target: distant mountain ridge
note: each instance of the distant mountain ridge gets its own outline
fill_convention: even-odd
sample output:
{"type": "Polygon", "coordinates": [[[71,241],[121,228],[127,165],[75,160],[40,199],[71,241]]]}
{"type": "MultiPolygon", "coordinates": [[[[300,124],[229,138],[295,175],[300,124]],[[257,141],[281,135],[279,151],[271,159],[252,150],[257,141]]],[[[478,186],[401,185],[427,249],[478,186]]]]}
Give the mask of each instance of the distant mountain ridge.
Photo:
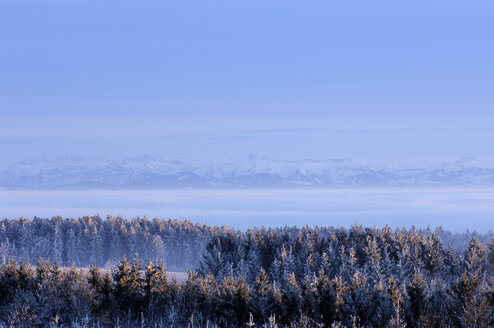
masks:
{"type": "Polygon", "coordinates": [[[74,156],[35,160],[26,160],[11,165],[0,173],[0,187],[10,189],[160,189],[187,188],[303,188],[326,187],[372,187],[469,186],[494,186],[494,168],[483,166],[470,159],[455,162],[432,165],[405,167],[396,167],[380,164],[348,159],[304,160],[280,160],[251,156],[245,158],[209,161],[187,160],[168,160],[143,156],[117,160],[102,158],[74,156]]]}

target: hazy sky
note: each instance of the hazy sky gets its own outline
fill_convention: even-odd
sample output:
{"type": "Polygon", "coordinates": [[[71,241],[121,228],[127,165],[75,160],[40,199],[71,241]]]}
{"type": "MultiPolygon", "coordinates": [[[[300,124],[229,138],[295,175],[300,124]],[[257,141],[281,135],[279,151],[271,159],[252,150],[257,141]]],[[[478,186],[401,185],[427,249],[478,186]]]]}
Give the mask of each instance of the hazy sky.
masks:
{"type": "Polygon", "coordinates": [[[0,165],[30,157],[80,154],[122,157],[144,154],[167,157],[207,158],[259,154],[282,158],[330,158],[349,157],[387,162],[425,160],[452,160],[472,155],[494,163],[494,1],[396,1],[260,0],[238,1],[196,0],[156,1],[0,0],[0,165]]]}

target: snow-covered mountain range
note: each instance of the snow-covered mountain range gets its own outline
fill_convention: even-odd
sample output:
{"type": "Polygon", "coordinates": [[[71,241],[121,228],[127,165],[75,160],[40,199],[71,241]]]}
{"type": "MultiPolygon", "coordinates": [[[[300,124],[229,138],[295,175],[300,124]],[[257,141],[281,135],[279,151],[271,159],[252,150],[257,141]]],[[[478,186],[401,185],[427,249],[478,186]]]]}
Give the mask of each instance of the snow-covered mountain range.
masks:
{"type": "Polygon", "coordinates": [[[159,189],[186,188],[290,188],[341,187],[458,186],[494,186],[494,168],[479,164],[469,159],[455,162],[432,165],[419,165],[404,167],[396,167],[367,162],[344,159],[316,160],[276,160],[265,157],[250,157],[236,159],[209,161],[185,160],[167,160],[143,156],[119,160],[113,160],[106,158],[89,158],[77,156],[23,161],[11,165],[0,173],[0,187],[8,189],[159,189]]]}

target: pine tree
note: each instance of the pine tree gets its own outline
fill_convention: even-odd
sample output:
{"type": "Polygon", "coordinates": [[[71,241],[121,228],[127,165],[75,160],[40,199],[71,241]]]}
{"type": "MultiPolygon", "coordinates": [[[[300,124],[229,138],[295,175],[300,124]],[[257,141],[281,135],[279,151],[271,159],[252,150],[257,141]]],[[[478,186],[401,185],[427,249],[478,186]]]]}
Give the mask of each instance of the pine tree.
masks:
{"type": "Polygon", "coordinates": [[[442,252],[442,241],[436,233],[433,233],[432,235],[424,240],[424,253],[423,260],[425,269],[432,275],[443,268],[444,258],[442,252]]]}
{"type": "Polygon", "coordinates": [[[11,247],[9,239],[6,236],[4,240],[5,241],[0,242],[0,256],[1,262],[4,266],[7,262],[7,260],[11,255],[11,247]]]}
{"type": "Polygon", "coordinates": [[[265,270],[261,268],[256,278],[252,292],[253,292],[253,299],[256,300],[252,303],[252,307],[255,318],[259,321],[275,313],[279,313],[279,307],[281,303],[281,295],[277,289],[275,284],[270,282],[268,275],[265,270]]]}
{"type": "Polygon", "coordinates": [[[246,282],[244,277],[238,275],[236,276],[226,276],[223,280],[220,287],[221,307],[220,313],[221,313],[227,318],[233,319],[233,323],[239,325],[243,324],[248,320],[249,314],[250,288],[246,282]]]}
{"type": "Polygon", "coordinates": [[[119,304],[120,310],[124,313],[129,313],[135,316],[139,316],[142,309],[143,297],[143,279],[140,272],[141,268],[140,260],[135,259],[132,264],[125,258],[119,262],[116,269],[113,273],[113,278],[115,282],[115,298],[119,304]]]}
{"type": "Polygon", "coordinates": [[[55,261],[59,263],[62,263],[62,261],[63,245],[62,234],[59,223],[57,223],[55,227],[55,229],[53,239],[53,249],[51,253],[52,254],[51,258],[55,261]]]}
{"type": "Polygon", "coordinates": [[[485,261],[486,256],[485,251],[482,245],[474,235],[469,243],[468,247],[466,248],[464,257],[465,259],[465,270],[470,273],[475,275],[481,275],[484,269],[485,261]]]}
{"type": "Polygon", "coordinates": [[[283,308],[282,311],[282,316],[283,320],[291,321],[296,320],[299,314],[300,307],[301,303],[301,288],[298,283],[294,273],[293,272],[287,275],[286,281],[283,286],[282,303],[283,308]]]}
{"type": "Polygon", "coordinates": [[[323,275],[318,277],[317,282],[317,289],[316,296],[318,307],[318,312],[321,316],[322,322],[326,327],[330,326],[336,319],[336,292],[334,287],[330,279],[327,275],[323,275]]]}
{"type": "Polygon", "coordinates": [[[145,293],[145,307],[151,314],[155,314],[159,311],[164,309],[169,301],[166,296],[168,285],[168,278],[166,273],[166,269],[164,265],[162,260],[157,264],[155,264],[150,261],[145,268],[144,295],[145,293]]]}
{"type": "Polygon", "coordinates": [[[410,312],[409,327],[416,327],[419,320],[423,315],[426,308],[427,302],[426,286],[424,278],[419,269],[415,269],[412,281],[408,283],[407,287],[407,291],[410,307],[410,312]]]}
{"type": "Polygon", "coordinates": [[[487,257],[488,269],[490,273],[494,273],[494,238],[492,238],[489,243],[488,246],[488,255],[487,257]]]}

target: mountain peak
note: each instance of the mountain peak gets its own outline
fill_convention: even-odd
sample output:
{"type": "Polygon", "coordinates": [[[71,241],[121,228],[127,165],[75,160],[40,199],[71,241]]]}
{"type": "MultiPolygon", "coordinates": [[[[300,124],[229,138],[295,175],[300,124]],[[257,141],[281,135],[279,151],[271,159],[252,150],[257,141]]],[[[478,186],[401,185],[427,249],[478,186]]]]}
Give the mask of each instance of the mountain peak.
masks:
{"type": "Polygon", "coordinates": [[[350,159],[331,159],[279,160],[250,155],[245,158],[207,161],[153,158],[145,155],[117,160],[100,157],[69,156],[26,160],[11,165],[0,174],[0,187],[11,189],[81,189],[96,188],[123,189],[140,188],[144,189],[197,188],[271,188],[329,187],[442,186],[494,186],[494,168],[482,167],[475,158],[467,158],[451,163],[420,167],[398,168],[366,161],[357,161],[350,159]]]}

